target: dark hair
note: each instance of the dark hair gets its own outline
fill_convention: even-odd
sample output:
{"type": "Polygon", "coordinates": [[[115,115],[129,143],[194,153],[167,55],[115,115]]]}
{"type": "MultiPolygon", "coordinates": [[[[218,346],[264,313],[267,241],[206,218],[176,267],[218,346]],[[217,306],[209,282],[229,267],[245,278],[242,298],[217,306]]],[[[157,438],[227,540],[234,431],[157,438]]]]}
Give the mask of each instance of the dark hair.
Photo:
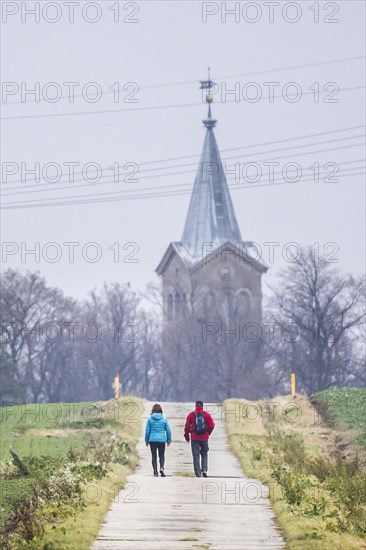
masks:
{"type": "Polygon", "coordinates": [[[156,413],[163,413],[163,412],[162,408],[160,404],[154,404],[152,408],[152,410],[151,414],[156,413]]]}
{"type": "Polygon", "coordinates": [[[196,400],[195,406],[198,407],[202,407],[203,409],[203,402],[199,400],[197,402],[196,400]]]}

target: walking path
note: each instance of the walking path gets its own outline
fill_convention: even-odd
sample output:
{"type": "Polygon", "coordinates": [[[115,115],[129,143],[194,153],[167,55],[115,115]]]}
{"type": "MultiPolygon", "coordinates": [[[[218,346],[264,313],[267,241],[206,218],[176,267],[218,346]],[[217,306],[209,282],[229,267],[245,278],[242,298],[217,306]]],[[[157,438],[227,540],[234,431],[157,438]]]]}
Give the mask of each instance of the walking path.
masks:
{"type": "MultiPolygon", "coordinates": [[[[105,518],[98,536],[91,550],[243,550],[284,549],[284,541],[276,527],[266,488],[259,482],[244,476],[237,460],[229,449],[220,410],[208,407],[217,425],[210,439],[209,466],[209,478],[184,477],[192,472],[192,465],[190,445],[183,439],[183,428],[186,415],[194,408],[192,403],[162,403],[164,414],[168,419],[172,429],[173,443],[166,451],[166,478],[153,477],[151,464],[150,451],[145,445],[142,435],[137,447],[141,462],[135,473],[128,478],[127,484],[111,507],[105,518]]],[[[147,402],[143,418],[143,430],[152,405],[147,402]]]]}

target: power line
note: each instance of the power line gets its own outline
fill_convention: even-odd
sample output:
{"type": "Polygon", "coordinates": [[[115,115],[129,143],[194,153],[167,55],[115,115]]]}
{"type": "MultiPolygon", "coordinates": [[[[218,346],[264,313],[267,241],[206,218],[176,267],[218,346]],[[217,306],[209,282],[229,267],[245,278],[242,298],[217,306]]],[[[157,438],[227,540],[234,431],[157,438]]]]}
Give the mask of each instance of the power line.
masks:
{"type": "MultiPolygon", "coordinates": [[[[89,189],[98,185],[103,185],[120,184],[121,182],[116,182],[113,180],[93,183],[86,183],[79,185],[69,185],[62,187],[56,187],[43,189],[38,189],[31,191],[32,194],[37,193],[44,192],[46,193],[54,191],[63,191],[69,189],[76,189],[88,187],[89,189]]],[[[142,180],[165,177],[166,176],[175,176],[195,172],[194,168],[193,170],[183,170],[179,172],[175,172],[168,174],[163,174],[165,175],[158,174],[151,176],[144,176],[139,179],[137,183],[140,183],[140,179],[142,180]]],[[[320,150],[322,151],[312,151],[300,153],[300,156],[307,154],[327,151],[331,151],[351,147],[363,146],[365,144],[361,143],[348,146],[344,146],[320,150]]],[[[21,195],[28,194],[26,185],[21,191],[7,192],[1,194],[2,197],[7,197],[11,195],[21,195]]],[[[298,154],[293,155],[288,155],[277,157],[270,160],[276,160],[284,158],[286,159],[290,157],[298,156],[298,154]]],[[[347,161],[340,163],[343,164],[351,164],[355,162],[363,162],[364,158],[359,160],[347,161]]],[[[161,187],[169,189],[181,184],[168,184],[161,187]]],[[[262,160],[255,163],[259,162],[266,162],[262,160]]],[[[188,183],[184,185],[192,185],[188,183]]]]}
{"type": "MultiPolygon", "coordinates": [[[[269,160],[277,160],[285,158],[286,159],[305,155],[310,154],[315,154],[337,150],[351,148],[365,145],[364,143],[358,144],[348,145],[320,150],[316,151],[312,151],[300,153],[296,153],[292,155],[289,155],[273,157],[269,160]]],[[[195,170],[187,170],[173,173],[168,175],[179,175],[191,172],[195,170]]],[[[89,187],[97,184],[85,184],[80,186],[67,186],[74,189],[78,187],[89,187]]],[[[23,191],[15,193],[6,193],[2,195],[5,196],[12,194],[23,194],[28,192],[26,191],[23,191]]],[[[145,179],[149,179],[157,177],[162,177],[159,175],[149,176],[142,178],[145,179]]],[[[262,160],[257,160],[257,162],[268,162],[269,159],[260,159],[262,160]]],[[[113,180],[108,182],[103,182],[104,184],[108,184],[115,183],[113,180]]],[[[167,185],[166,188],[174,187],[174,185],[167,185]]],[[[45,192],[51,191],[51,189],[44,189],[45,192]]],[[[60,188],[56,190],[62,190],[60,188]]]]}
{"type": "MultiPolygon", "coordinates": [[[[316,145],[320,145],[364,137],[364,134],[359,134],[355,136],[348,136],[336,139],[284,147],[277,149],[255,153],[259,155],[269,154],[275,152],[279,152],[284,150],[297,149],[316,145]]],[[[23,185],[11,188],[11,191],[19,189],[28,189],[38,187],[47,190],[47,186],[52,186],[49,190],[53,190],[58,183],[67,183],[67,181],[53,182],[30,184],[30,185],[18,180],[19,181],[7,182],[3,185],[7,184],[22,183],[26,185],[23,185]]],[[[179,165],[154,168],[149,168],[138,172],[139,174],[147,172],[166,170],[188,166],[196,165],[196,162],[179,165]]],[[[108,182],[102,181],[94,182],[87,182],[81,185],[75,185],[67,186],[62,189],[83,187],[93,185],[101,185],[107,183],[118,183],[113,180],[108,182]]],[[[170,174],[158,174],[155,176],[144,176],[140,179],[146,179],[154,177],[163,177],[191,172],[196,170],[187,170],[187,171],[168,173],[170,174]]],[[[254,153],[247,153],[242,155],[223,158],[222,161],[231,160],[236,158],[253,157],[254,153]]],[[[264,144],[251,145],[222,150],[226,152],[232,150],[239,150],[247,147],[248,148],[264,146],[265,142],[264,144]]],[[[267,144],[271,143],[281,143],[285,141],[297,140],[302,138],[293,138],[285,140],[278,140],[274,142],[267,142],[267,144]]],[[[314,134],[302,137],[319,136],[333,132],[321,132],[323,133],[314,134]]],[[[112,177],[111,173],[100,177],[102,178],[108,178],[112,177]]],[[[84,177],[80,179],[75,179],[74,182],[86,181],[84,177]]],[[[157,162],[166,162],[172,159],[166,159],[166,161],[154,161],[157,162]]],[[[143,163],[136,165],[139,167],[142,165],[148,163],[143,163]]],[[[345,130],[336,130],[335,132],[340,132],[345,130]]],[[[106,168],[100,170],[106,170],[106,168]]]]}
{"type": "Polygon", "coordinates": [[[218,77],[218,79],[233,78],[244,76],[249,76],[255,74],[261,74],[274,72],[278,72],[288,70],[308,68],[314,66],[319,66],[329,64],[345,62],[364,59],[366,58],[366,56],[356,56],[354,57],[344,58],[333,60],[320,62],[309,64],[305,64],[294,66],[284,68],[274,69],[270,69],[258,71],[242,73],[243,74],[229,75],[218,77]]]}
{"type": "MultiPolygon", "coordinates": [[[[169,189],[183,187],[192,187],[192,182],[184,183],[167,185],[157,186],[139,189],[125,189],[116,191],[108,192],[102,192],[90,196],[99,196],[116,194],[121,193],[127,193],[147,191],[154,191],[158,189],[169,189]]],[[[346,164],[350,164],[362,162],[365,162],[365,159],[358,159],[360,160],[346,161],[336,165],[339,167],[346,164]]],[[[69,199],[86,197],[89,195],[80,195],[72,196],[67,197],[56,197],[55,200],[66,198],[71,198],[69,199]]],[[[2,195],[6,197],[19,194],[24,195],[23,191],[20,192],[12,193],[6,193],[2,195]]],[[[347,169],[350,170],[357,170],[364,167],[356,166],[356,167],[347,169]]],[[[276,176],[282,172],[277,171],[272,173],[276,176]]],[[[48,198],[44,199],[37,199],[46,201],[51,199],[48,198]]],[[[61,190],[64,188],[58,188],[57,191],[61,190]]],[[[227,178],[227,182],[232,181],[227,178]]],[[[105,182],[109,184],[114,182],[105,182]]],[[[26,200],[32,200],[31,198],[26,200]]],[[[31,193],[34,194],[34,191],[31,193]]],[[[306,168],[310,169],[309,167],[306,168]]],[[[24,193],[27,194],[27,192],[24,193]]]]}
{"type": "MultiPolygon", "coordinates": [[[[31,204],[27,203],[21,206],[13,205],[6,205],[1,209],[18,209],[38,207],[57,206],[62,206],[82,204],[103,203],[105,202],[141,199],[157,198],[186,195],[190,193],[189,191],[175,191],[177,192],[148,194],[144,195],[128,196],[124,196],[100,199],[93,199],[86,201],[84,201],[51,202],[47,204],[31,204]]],[[[280,185],[292,183],[294,185],[296,183],[284,181],[269,183],[259,185],[255,184],[251,185],[246,185],[245,189],[257,187],[258,188],[276,185],[280,185]]],[[[347,174],[342,174],[343,177],[355,176],[360,175],[364,175],[366,172],[357,172],[359,173],[347,174]]],[[[241,187],[231,186],[231,190],[235,191],[244,188],[241,184],[241,187]]],[[[304,179],[297,183],[314,182],[313,178],[305,180],[304,179]]]]}
{"type": "MultiPolygon", "coordinates": [[[[15,120],[24,119],[47,118],[57,117],[74,116],[96,115],[126,112],[135,112],[142,111],[159,110],[177,108],[195,107],[204,105],[203,101],[198,103],[175,104],[167,105],[153,106],[129,108],[117,109],[110,109],[91,111],[77,111],[65,113],[55,113],[31,115],[21,115],[1,117],[1,120],[15,120]]],[[[352,91],[360,89],[365,89],[366,86],[362,85],[363,86],[358,86],[343,88],[339,88],[336,92],[352,91]]],[[[231,100],[223,102],[217,102],[218,104],[237,103],[245,101],[242,97],[239,101],[231,100]]],[[[301,96],[310,95],[314,95],[314,91],[307,92],[302,92],[301,96]]],[[[329,94],[329,91],[325,90],[321,90],[318,94],[329,94]]],[[[283,95],[273,95],[272,98],[283,98],[283,95]]],[[[259,101],[270,99],[269,95],[260,99],[259,101]]]]}
{"type": "MultiPolygon", "coordinates": [[[[37,207],[57,206],[61,206],[81,204],[88,204],[124,200],[130,200],[150,198],[161,197],[179,196],[183,195],[190,194],[191,190],[177,190],[166,193],[155,193],[139,194],[131,196],[120,195],[111,197],[109,195],[120,192],[106,193],[101,193],[105,196],[101,198],[95,198],[91,197],[87,200],[74,200],[76,197],[69,201],[61,199],[58,203],[56,198],[53,202],[42,202],[50,199],[41,199],[37,201],[31,201],[31,200],[5,204],[1,209],[17,209],[37,207]]],[[[256,187],[256,188],[293,183],[294,186],[296,183],[309,182],[314,182],[314,178],[313,175],[310,179],[304,178],[297,182],[292,182],[280,180],[275,180],[274,182],[262,184],[234,184],[230,186],[230,190],[246,189],[256,187]]],[[[345,177],[360,175],[366,174],[365,172],[345,173],[359,168],[352,169],[348,169],[337,173],[337,175],[345,177]]],[[[336,183],[334,182],[322,182],[325,183],[336,183]]],[[[326,173],[328,177],[330,175],[326,173]]]]}
{"type": "Polygon", "coordinates": [[[270,145],[283,142],[290,141],[312,137],[316,137],[333,133],[337,133],[347,131],[363,128],[365,128],[365,125],[361,125],[357,126],[351,127],[346,128],[310,134],[303,136],[295,137],[287,139],[283,139],[270,142],[265,142],[261,144],[252,145],[248,145],[243,147],[238,147],[227,149],[221,149],[221,152],[224,152],[241,149],[245,147],[258,147],[261,145],[270,145]]]}
{"type": "MultiPolygon", "coordinates": [[[[259,144],[250,144],[242,146],[223,149],[221,149],[221,153],[242,149],[259,147],[292,141],[325,135],[336,133],[349,131],[362,128],[365,128],[365,124],[361,125],[355,126],[340,129],[321,132],[294,137],[281,139],[267,142],[263,142],[259,144]]],[[[194,154],[158,160],[141,162],[137,164],[140,166],[161,163],[184,159],[189,158],[196,158],[201,156],[201,153],[197,154],[194,154]]],[[[17,181],[5,182],[1,184],[3,185],[18,183],[26,183],[21,180],[15,180],[17,181]]],[[[75,171],[73,175],[80,175],[84,172],[80,171],[75,171]]],[[[101,170],[110,169],[106,167],[101,170]]],[[[82,179],[76,181],[84,181],[82,179]]]]}
{"type": "MultiPolygon", "coordinates": [[[[31,191],[32,194],[42,192],[59,191],[67,189],[74,189],[88,187],[95,187],[98,183],[85,183],[87,184],[73,186],[59,187],[51,189],[40,189],[35,191],[31,191]]],[[[192,186],[192,182],[182,184],[172,184],[160,186],[156,186],[148,188],[144,188],[143,190],[166,189],[177,187],[186,186],[192,186]]],[[[26,188],[23,188],[26,190],[13,192],[8,192],[2,193],[1,197],[4,197],[22,194],[20,195],[28,194],[26,188]]],[[[358,159],[356,160],[345,161],[339,164],[341,165],[357,163],[366,161],[364,159],[358,159]]],[[[119,183],[112,180],[105,182],[98,182],[99,184],[108,185],[119,183]]],[[[119,192],[134,192],[136,189],[127,189],[125,190],[119,192]]],[[[187,172],[180,172],[177,174],[182,174],[187,172]]],[[[140,179],[150,179],[150,177],[145,178],[140,179]]]]}
{"type": "MultiPolygon", "coordinates": [[[[243,73],[215,77],[215,80],[223,80],[229,78],[234,78],[259,74],[265,74],[269,73],[308,68],[312,67],[358,60],[365,59],[365,56],[356,56],[354,57],[344,58],[320,62],[292,66],[273,69],[268,69],[243,73]]],[[[198,80],[191,80],[185,81],[158,84],[139,87],[139,90],[146,90],[160,88],[164,87],[179,86],[191,84],[196,84],[198,80]]],[[[13,101],[2,104],[5,105],[23,104],[26,102],[20,101],[13,101]]],[[[115,93],[114,89],[102,91],[103,95],[115,93]]],[[[74,94],[72,98],[83,97],[83,94],[74,94]]],[[[30,101],[27,101],[27,103],[39,103],[34,100],[30,101]]],[[[63,99],[69,96],[61,96],[60,99],[63,99]]],[[[124,84],[130,83],[129,81],[124,84]]]]}
{"type": "MultiPolygon", "coordinates": [[[[113,180],[93,183],[86,183],[78,185],[70,185],[62,187],[47,187],[48,184],[37,184],[42,186],[43,188],[31,191],[33,193],[41,192],[60,191],[60,190],[73,189],[88,187],[89,188],[98,185],[108,185],[117,183],[121,184],[121,181],[116,182],[113,180]]],[[[322,152],[327,152],[340,149],[356,147],[366,145],[363,143],[358,144],[348,145],[338,147],[325,149],[314,151],[298,153],[291,155],[279,156],[260,160],[256,159],[257,164],[261,162],[268,162],[272,160],[286,159],[305,155],[314,153],[315,154],[322,152]]],[[[195,172],[195,169],[186,170],[164,174],[158,174],[140,177],[137,183],[141,180],[159,178],[180,175],[195,172]]],[[[7,196],[17,194],[23,194],[28,192],[27,189],[35,186],[21,186],[12,189],[11,192],[2,192],[1,196],[7,196]],[[23,189],[20,191],[13,191],[13,189],[23,189]]],[[[288,150],[286,149],[278,149],[278,151],[288,150]]],[[[108,178],[113,176],[104,176],[108,178]]],[[[266,154],[264,152],[260,154],[266,154]]]]}

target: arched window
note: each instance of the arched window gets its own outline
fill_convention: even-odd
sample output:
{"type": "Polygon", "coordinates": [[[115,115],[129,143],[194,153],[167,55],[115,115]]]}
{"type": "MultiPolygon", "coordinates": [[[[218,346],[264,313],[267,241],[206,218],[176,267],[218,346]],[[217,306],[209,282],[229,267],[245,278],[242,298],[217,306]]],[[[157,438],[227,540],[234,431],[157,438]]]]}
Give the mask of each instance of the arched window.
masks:
{"type": "Polygon", "coordinates": [[[181,314],[181,297],[180,293],[175,293],[175,315],[177,316],[181,314]]]}
{"type": "Polygon", "coordinates": [[[173,316],[173,296],[174,295],[170,294],[168,296],[168,310],[167,314],[168,316],[168,320],[172,320],[173,316]]]}
{"type": "Polygon", "coordinates": [[[204,304],[203,302],[205,316],[209,315],[214,313],[216,305],[216,298],[214,292],[211,290],[209,290],[205,293],[204,298],[204,304]]]}
{"type": "Polygon", "coordinates": [[[250,318],[251,306],[251,296],[248,290],[244,289],[241,289],[237,294],[236,300],[237,308],[237,312],[240,317],[244,319],[248,319],[250,318]]]}

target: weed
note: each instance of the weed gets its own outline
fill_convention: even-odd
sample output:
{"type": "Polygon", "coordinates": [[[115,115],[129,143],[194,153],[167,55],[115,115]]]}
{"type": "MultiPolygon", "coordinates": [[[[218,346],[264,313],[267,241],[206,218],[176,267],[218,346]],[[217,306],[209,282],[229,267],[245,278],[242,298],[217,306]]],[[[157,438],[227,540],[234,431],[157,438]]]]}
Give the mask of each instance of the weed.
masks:
{"type": "Polygon", "coordinates": [[[9,451],[12,462],[17,469],[18,469],[19,473],[21,476],[25,476],[29,475],[29,471],[25,464],[24,463],[15,452],[11,449],[9,451]]]}
{"type": "Polygon", "coordinates": [[[259,447],[255,447],[251,449],[252,455],[252,461],[258,461],[262,460],[264,453],[263,449],[259,447]]]}
{"type": "Polygon", "coordinates": [[[305,491],[310,485],[309,479],[306,475],[302,474],[298,474],[292,471],[284,471],[282,476],[281,483],[284,493],[285,498],[290,505],[300,505],[305,495],[305,491]]]}
{"type": "Polygon", "coordinates": [[[319,499],[315,499],[310,502],[311,507],[307,509],[305,509],[303,513],[308,516],[313,517],[320,517],[324,518],[325,517],[326,509],[327,503],[326,505],[326,501],[323,497],[319,499]]]}

